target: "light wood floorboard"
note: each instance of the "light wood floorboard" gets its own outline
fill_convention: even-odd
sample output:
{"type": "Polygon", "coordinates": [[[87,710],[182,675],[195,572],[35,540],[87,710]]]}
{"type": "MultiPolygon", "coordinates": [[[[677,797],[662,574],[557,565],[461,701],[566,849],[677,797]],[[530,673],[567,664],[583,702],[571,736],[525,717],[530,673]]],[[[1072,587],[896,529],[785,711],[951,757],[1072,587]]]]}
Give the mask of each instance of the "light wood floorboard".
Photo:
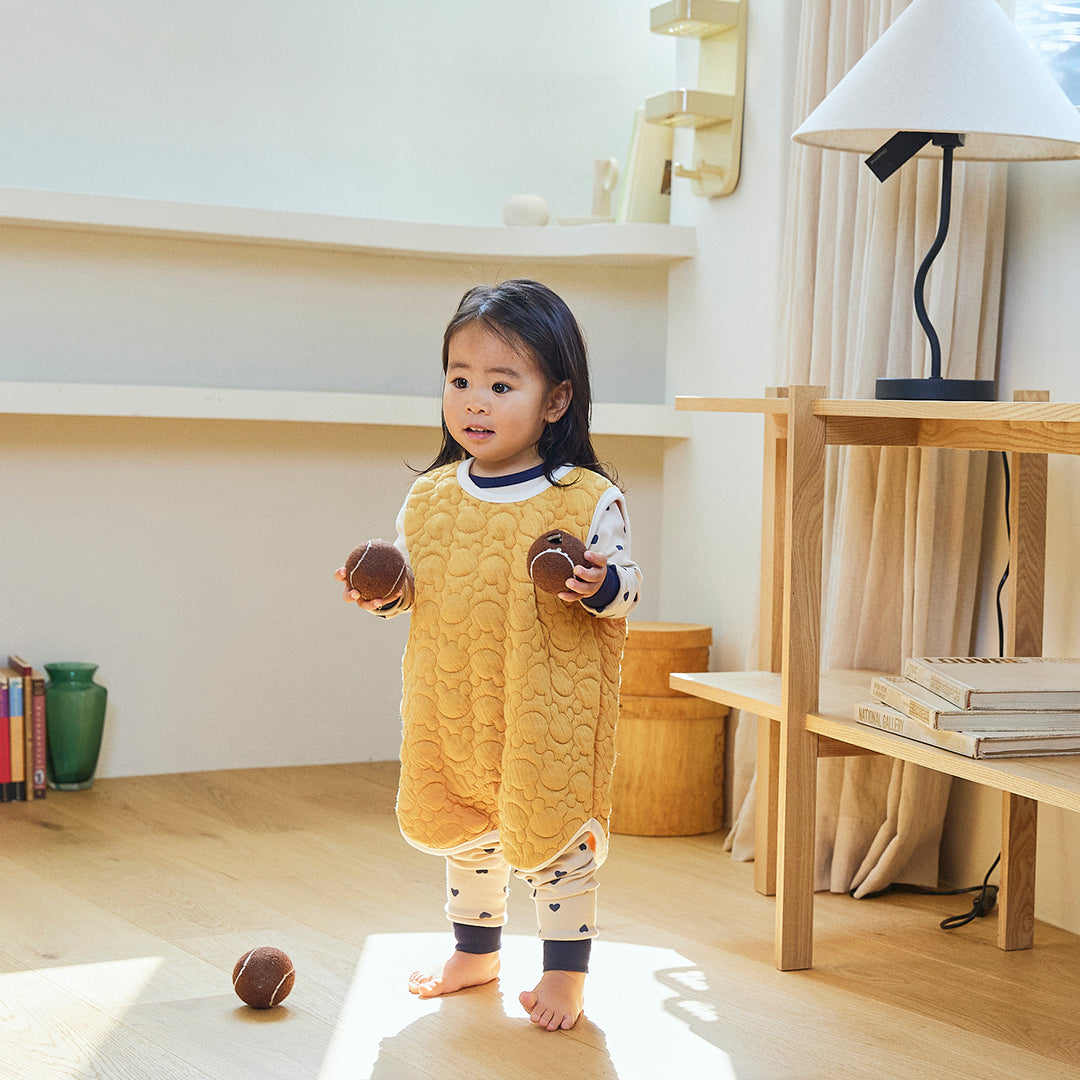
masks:
{"type": "Polygon", "coordinates": [[[729,860],[719,835],[668,839],[614,836],[601,887],[602,938],[595,944],[585,1018],[568,1034],[537,1031],[520,1010],[516,994],[536,982],[540,955],[530,899],[514,882],[502,973],[497,983],[425,1003],[405,992],[407,972],[449,952],[440,861],[413,851],[399,836],[394,818],[395,763],[103,779],[85,793],[51,793],[43,802],[0,806],[0,1080],[207,1080],[415,1080],[436,1075],[492,1080],[551,1075],[591,1080],[771,1080],[775,1078],[1055,1080],[1080,1076],[1080,938],[1040,923],[1033,951],[1005,953],[995,948],[996,915],[948,933],[937,922],[969,906],[966,898],[818,896],[814,970],[780,974],[772,965],[773,902],[753,892],[753,867],[729,860]],[[276,945],[290,954],[298,971],[295,989],[282,1007],[260,1013],[247,1008],[232,994],[230,976],[236,957],[258,943],[276,945]]]}

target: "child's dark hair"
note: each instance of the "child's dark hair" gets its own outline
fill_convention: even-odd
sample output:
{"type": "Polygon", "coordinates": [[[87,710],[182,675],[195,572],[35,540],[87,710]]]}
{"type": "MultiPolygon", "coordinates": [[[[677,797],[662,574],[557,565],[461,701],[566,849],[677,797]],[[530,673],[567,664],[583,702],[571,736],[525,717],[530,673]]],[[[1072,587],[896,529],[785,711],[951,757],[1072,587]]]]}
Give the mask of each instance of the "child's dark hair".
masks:
{"type": "MultiPolygon", "coordinates": [[[[548,287],[530,279],[511,279],[496,285],[475,286],[465,293],[444,333],[441,364],[447,372],[451,337],[469,323],[478,322],[517,351],[526,351],[538,364],[543,375],[553,386],[568,380],[572,389],[570,405],[559,420],[546,426],[537,446],[548,481],[555,484],[554,471],[564,464],[581,466],[617,482],[612,470],[599,462],[590,440],[591,389],[585,341],[576,320],[564,301],[548,287]]],[[[450,435],[444,420],[442,426],[443,443],[435,460],[427,467],[427,471],[468,457],[466,450],[450,435]]]]}

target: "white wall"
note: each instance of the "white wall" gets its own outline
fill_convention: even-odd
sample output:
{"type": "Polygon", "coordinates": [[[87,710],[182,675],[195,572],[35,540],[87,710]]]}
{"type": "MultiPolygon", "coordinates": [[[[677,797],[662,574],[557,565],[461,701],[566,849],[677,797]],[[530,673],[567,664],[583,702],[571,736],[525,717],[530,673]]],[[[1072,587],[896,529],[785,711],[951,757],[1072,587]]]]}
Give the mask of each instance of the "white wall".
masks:
{"type": "MultiPolygon", "coordinates": [[[[290,5],[215,7],[208,61],[197,47],[209,11],[194,5],[83,5],[81,16],[51,3],[18,10],[19,46],[6,37],[0,72],[0,181],[6,184],[476,223],[497,219],[497,206],[529,176],[558,212],[585,212],[593,156],[623,156],[632,110],[649,94],[693,79],[697,45],[648,33],[648,3],[547,4],[542,20],[526,3],[470,5],[467,28],[447,28],[441,3],[406,31],[378,25],[359,34],[353,3],[306,5],[301,33],[290,5]],[[452,85],[422,117],[392,96],[358,118],[353,103],[377,92],[376,69],[350,63],[359,37],[399,63],[402,78],[455,69],[452,85]],[[388,111],[412,169],[375,176],[357,164],[384,160],[374,125],[388,111]],[[525,45],[510,79],[502,61],[485,110],[476,89],[508,34],[525,45]],[[520,115],[495,135],[508,101],[520,115]],[[584,84],[591,90],[566,105],[563,90],[584,84]],[[408,37],[409,49],[392,47],[387,34],[408,37]],[[455,147],[432,148],[450,129],[455,147]],[[555,102],[564,122],[546,126],[555,102]]],[[[434,433],[283,425],[24,418],[5,423],[2,437],[20,487],[0,569],[8,645],[41,661],[74,656],[98,661],[112,701],[100,775],[240,765],[387,757],[395,753],[401,627],[369,626],[340,604],[328,573],[357,538],[388,530],[409,478],[400,461],[426,462],[434,433]],[[341,707],[358,652],[368,657],[362,723],[341,707]],[[281,570],[273,593],[244,583],[253,546],[281,570]],[[84,548],[78,580],[64,592],[54,573],[75,537],[84,548]],[[162,546],[183,586],[175,593],[157,586],[162,546]],[[72,487],[104,497],[103,509],[85,510],[85,493],[68,509],[60,494],[72,487]]],[[[0,377],[337,389],[409,393],[434,392],[440,332],[459,294],[468,284],[537,268],[429,264],[318,252],[288,252],[179,241],[4,229],[0,231],[0,282],[9,297],[0,377]]],[[[742,181],[731,199],[702,201],[676,180],[676,216],[699,228],[701,258],[675,271],[668,294],[665,270],[562,268],[542,274],[573,306],[589,336],[598,400],[670,401],[676,393],[754,393],[773,381],[777,261],[788,136],[788,108],[796,3],[758,6],[751,22],[742,181]]],[[[715,627],[714,663],[744,664],[756,617],[761,423],[753,418],[697,417],[694,443],[601,439],[630,493],[636,551],[649,581],[639,616],[705,622],[715,627]]]]}
{"type": "MultiPolygon", "coordinates": [[[[438,447],[434,430],[311,424],[8,416],[0,427],[0,458],[4,463],[4,539],[0,583],[4,604],[0,626],[7,649],[43,662],[72,659],[95,661],[110,697],[99,775],[110,776],[222,768],[397,758],[399,736],[400,664],[408,620],[380,621],[343,602],[333,572],[354,545],[372,535],[392,537],[394,520],[412,476],[405,464],[425,466],[438,447]]],[[[648,574],[658,577],[660,450],[630,438],[599,438],[598,450],[616,462],[633,504],[636,552],[648,574]]]]}
{"type": "Polygon", "coordinates": [[[0,375],[8,379],[367,392],[437,396],[441,387],[440,355],[443,330],[462,293],[476,282],[538,272],[571,301],[590,341],[597,400],[656,403],[664,400],[666,273],[663,267],[587,267],[439,262],[330,251],[0,226],[0,291],[5,299],[0,325],[4,338],[0,375]]]}
{"type": "MultiPolygon", "coordinates": [[[[332,574],[355,544],[375,534],[392,538],[395,516],[417,468],[428,464],[439,446],[437,429],[171,420],[6,417],[0,423],[0,458],[5,464],[0,630],[6,648],[42,663],[70,658],[95,661],[111,696],[99,776],[231,767],[395,758],[404,624],[385,624],[344,605],[332,574]]],[[[442,331],[465,287],[540,267],[496,266],[14,228],[0,228],[0,290],[6,298],[0,379],[247,386],[438,396],[442,331]]],[[[663,269],[557,266],[541,274],[575,309],[589,337],[597,401],[662,402],[666,279],[663,269]]],[[[615,464],[630,495],[636,555],[654,583],[660,578],[662,439],[598,438],[598,450],[615,464]]],[[[642,618],[657,617],[659,592],[652,592],[641,607],[642,618]]]]}
{"type": "MultiPolygon", "coordinates": [[[[648,33],[648,2],[481,0],[459,5],[419,0],[401,21],[367,0],[231,0],[227,3],[104,0],[26,5],[0,0],[0,185],[416,220],[497,225],[505,197],[524,190],[544,195],[557,215],[589,212],[594,157],[625,156],[635,107],[671,82],[675,61],[670,42],[648,33]]],[[[412,476],[437,450],[438,431],[308,424],[0,416],[0,454],[5,473],[0,560],[0,646],[41,663],[72,658],[94,661],[111,696],[99,776],[396,757],[404,623],[378,622],[343,604],[332,574],[355,542],[389,534],[412,476]]],[[[442,330],[467,286],[521,274],[540,276],[567,298],[589,338],[597,401],[658,402],[665,400],[666,270],[441,261],[0,226],[0,379],[228,386],[437,395],[442,330]]],[[[597,448],[614,462],[631,501],[636,554],[654,584],[659,581],[663,440],[606,437],[597,448]]],[[[658,616],[659,587],[646,594],[641,616],[658,616]]]]}
{"type": "MultiPolygon", "coordinates": [[[[700,254],[691,262],[676,268],[670,276],[668,335],[668,377],[670,395],[758,396],[776,381],[779,268],[791,123],[792,74],[798,27],[798,1],[754,5],[749,23],[746,104],[740,181],[732,196],[713,200],[693,196],[684,180],[673,193],[673,220],[695,224],[700,254]]],[[[694,438],[668,450],[665,461],[662,613],[666,619],[704,622],[714,627],[714,668],[754,666],[760,562],[762,418],[722,414],[693,414],[694,438]]],[[[692,80],[696,56],[692,45],[682,50],[680,80],[692,80]]],[[[689,140],[680,132],[681,152],[689,158],[689,140]]]]}
{"type": "Polygon", "coordinates": [[[402,7],[365,0],[63,0],[0,1],[0,181],[3,185],[420,221],[498,224],[506,197],[527,191],[547,198],[555,216],[590,213],[593,158],[626,155],[634,109],[645,96],[663,89],[671,68],[669,43],[648,32],[648,2],[555,0],[540,4],[519,0],[419,0],[402,7]]]}

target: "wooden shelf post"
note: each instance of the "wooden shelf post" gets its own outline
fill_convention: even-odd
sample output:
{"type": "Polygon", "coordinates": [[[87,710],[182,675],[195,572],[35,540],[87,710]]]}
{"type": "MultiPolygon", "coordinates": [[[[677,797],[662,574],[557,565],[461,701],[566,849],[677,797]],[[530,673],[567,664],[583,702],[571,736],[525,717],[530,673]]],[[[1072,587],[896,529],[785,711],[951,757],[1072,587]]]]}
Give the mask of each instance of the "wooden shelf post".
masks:
{"type": "MultiPolygon", "coordinates": [[[[1015,453],[1010,454],[1010,574],[1012,589],[1006,632],[1006,654],[1012,656],[1042,656],[1045,577],[1047,488],[1047,454],[1015,453]]],[[[1002,796],[1002,838],[998,927],[998,946],[1004,950],[1027,949],[1033,945],[1038,802],[1032,799],[1006,792],[1002,796]]],[[[1014,401],[1049,401],[1049,393],[1044,391],[1016,391],[1014,401]]]]}
{"type": "MultiPolygon", "coordinates": [[[[759,632],[759,668],[777,673],[782,671],[784,571],[783,554],[785,547],[787,444],[786,429],[775,415],[766,415],[765,422],[763,477],[761,574],[759,632]]],[[[776,891],[777,841],[777,817],[779,782],[779,723],[766,717],[758,717],[756,761],[754,885],[757,892],[771,897],[776,891]]],[[[770,397],[787,397],[787,388],[769,388],[765,394],[770,397]]]]}
{"type": "Polygon", "coordinates": [[[824,396],[824,387],[790,386],[787,428],[786,530],[785,535],[782,666],[782,716],[780,722],[779,787],[777,858],[778,862],[775,958],[779,970],[797,970],[812,967],[817,751],[817,736],[806,729],[806,714],[817,710],[820,666],[820,623],[826,431],[825,419],[814,414],[814,400],[824,396]]]}

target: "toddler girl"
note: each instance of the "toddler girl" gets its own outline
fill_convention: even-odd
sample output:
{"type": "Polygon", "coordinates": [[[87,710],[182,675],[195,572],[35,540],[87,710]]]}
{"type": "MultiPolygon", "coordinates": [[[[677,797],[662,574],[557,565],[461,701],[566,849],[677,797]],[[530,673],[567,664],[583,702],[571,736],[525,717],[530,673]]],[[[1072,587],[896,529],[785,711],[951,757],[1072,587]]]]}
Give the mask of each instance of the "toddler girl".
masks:
{"type": "Polygon", "coordinates": [[[397,520],[397,543],[412,571],[399,594],[366,602],[347,587],[343,597],[382,617],[412,612],[404,663],[402,770],[396,812],[407,842],[446,859],[447,913],[455,931],[455,950],[440,972],[413,972],[409,989],[423,998],[445,994],[496,978],[510,871],[531,887],[543,949],[543,975],[519,1000],[534,1022],[550,1030],[572,1027],[582,1012],[591,943],[596,934],[596,872],[606,855],[620,667],[628,614],[638,602],[642,574],[630,556],[630,531],[623,494],[596,458],[588,430],[591,396],[585,346],[576,320],[556,293],[535,281],[515,280],[468,290],[443,336],[443,442],[437,458],[414,483],[397,520]],[[587,552],[557,597],[533,588],[525,557],[534,538],[558,527],[585,540],[587,552]]]}

